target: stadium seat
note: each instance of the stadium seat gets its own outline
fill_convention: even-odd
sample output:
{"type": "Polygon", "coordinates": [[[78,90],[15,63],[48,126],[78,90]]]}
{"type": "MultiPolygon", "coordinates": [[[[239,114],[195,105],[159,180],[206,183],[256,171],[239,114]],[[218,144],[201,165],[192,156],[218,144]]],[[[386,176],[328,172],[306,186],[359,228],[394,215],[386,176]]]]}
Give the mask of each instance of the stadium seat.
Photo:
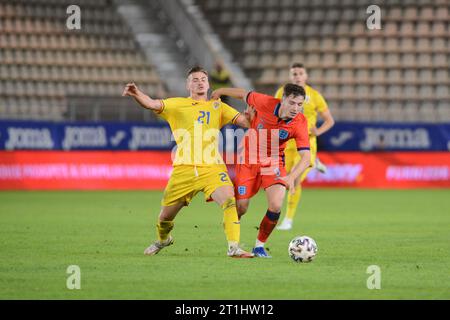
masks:
{"type": "Polygon", "coordinates": [[[384,121],[387,117],[388,111],[388,105],[384,102],[386,101],[375,101],[374,103],[370,104],[370,112],[369,110],[371,117],[370,121],[380,122],[384,121]]]}
{"type": "Polygon", "coordinates": [[[381,84],[378,84],[371,87],[371,95],[375,97],[376,100],[376,97],[380,97],[381,98],[385,96],[386,94],[386,86],[385,86],[381,84]]]}
{"type": "Polygon", "coordinates": [[[338,105],[337,109],[339,109],[339,114],[338,112],[335,116],[334,113],[334,108],[332,111],[337,121],[341,121],[345,120],[350,121],[355,121],[356,119],[356,107],[354,102],[352,101],[345,100],[340,104],[338,105]]]}
{"type": "Polygon", "coordinates": [[[354,52],[368,52],[368,39],[364,37],[356,37],[358,38],[354,38],[352,47],[354,52]]]}
{"type": "Polygon", "coordinates": [[[260,79],[260,84],[264,85],[265,84],[273,84],[277,79],[276,73],[275,69],[266,69],[260,79]]]}
{"type": "Polygon", "coordinates": [[[368,70],[366,69],[361,69],[356,72],[362,72],[365,74],[361,74],[357,73],[356,76],[352,69],[340,69],[340,74],[339,76],[340,82],[344,83],[349,84],[356,82],[366,82],[368,78],[368,70]]]}
{"type": "Polygon", "coordinates": [[[450,105],[447,103],[449,102],[440,101],[437,106],[436,110],[437,116],[442,122],[450,122],[450,105]]]}
{"type": "Polygon", "coordinates": [[[371,106],[369,102],[363,100],[356,102],[356,106],[354,111],[355,113],[355,120],[358,121],[362,121],[370,119],[371,120],[373,119],[373,115],[371,106]]]}
{"type": "MultiPolygon", "coordinates": [[[[413,69],[407,69],[404,71],[404,75],[403,78],[405,82],[411,83],[415,83],[419,80],[417,76],[417,70],[413,69]]],[[[425,79],[421,79],[422,82],[425,79]]]]}
{"type": "Polygon", "coordinates": [[[436,86],[435,89],[436,98],[439,99],[446,99],[447,96],[448,98],[449,92],[449,86],[447,85],[442,85],[440,84],[436,86]]]}
{"type": "Polygon", "coordinates": [[[444,22],[436,21],[435,20],[432,24],[430,36],[432,33],[433,37],[448,35],[447,34],[446,27],[444,22]]]}
{"type": "Polygon", "coordinates": [[[336,45],[335,50],[339,52],[345,52],[349,50],[351,48],[350,43],[350,39],[346,38],[339,38],[336,43],[336,45]]]}
{"type": "Polygon", "coordinates": [[[404,122],[404,117],[405,117],[403,104],[400,102],[393,102],[387,107],[387,111],[385,114],[385,118],[381,119],[383,121],[404,122]]]}
{"type": "Polygon", "coordinates": [[[350,53],[342,53],[340,54],[337,62],[340,67],[343,68],[351,67],[353,63],[353,55],[350,53]]]}
{"type": "Polygon", "coordinates": [[[432,122],[436,121],[438,116],[437,112],[437,108],[435,108],[435,104],[433,102],[425,101],[419,107],[419,115],[421,120],[424,121],[428,122],[432,122]]]}
{"type": "Polygon", "coordinates": [[[436,12],[435,16],[431,16],[429,19],[426,15],[423,19],[433,20],[446,21],[448,22],[450,16],[449,14],[448,1],[446,6],[445,4],[445,0],[443,0],[442,3],[444,5],[440,5],[437,7],[435,12],[436,12]]]}

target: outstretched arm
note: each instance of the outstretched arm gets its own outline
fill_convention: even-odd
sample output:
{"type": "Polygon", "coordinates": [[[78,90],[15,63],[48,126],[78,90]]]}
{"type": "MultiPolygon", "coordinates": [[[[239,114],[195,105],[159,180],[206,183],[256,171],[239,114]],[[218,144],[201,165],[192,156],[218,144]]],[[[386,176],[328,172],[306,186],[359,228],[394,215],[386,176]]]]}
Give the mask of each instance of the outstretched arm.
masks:
{"type": "Polygon", "coordinates": [[[324,122],[322,124],[319,128],[313,127],[311,129],[311,134],[316,135],[314,136],[319,136],[326,132],[334,126],[335,122],[333,117],[330,111],[326,110],[327,111],[319,112],[319,115],[323,118],[324,122]]]}
{"type": "Polygon", "coordinates": [[[241,114],[240,114],[235,121],[234,124],[240,127],[245,128],[250,128],[250,122],[248,118],[245,115],[241,114]]]}
{"type": "Polygon", "coordinates": [[[245,128],[249,128],[251,127],[251,123],[254,117],[256,112],[254,108],[250,106],[248,106],[246,110],[238,116],[238,117],[235,122],[236,125],[245,128]]]}
{"type": "Polygon", "coordinates": [[[301,156],[301,160],[294,166],[288,175],[282,178],[281,179],[285,181],[288,185],[289,190],[291,194],[295,193],[295,191],[296,181],[310,165],[310,151],[308,150],[301,150],[300,149],[299,154],[301,156]]]}
{"type": "Polygon", "coordinates": [[[146,95],[137,87],[135,83],[128,83],[125,87],[122,96],[128,96],[132,97],[144,108],[157,112],[161,111],[163,106],[161,100],[157,100],[153,99],[146,95]]]}
{"type": "Polygon", "coordinates": [[[237,99],[244,100],[246,97],[248,92],[244,89],[238,88],[220,88],[212,92],[211,96],[211,100],[215,100],[219,99],[222,95],[231,97],[237,99]]]}

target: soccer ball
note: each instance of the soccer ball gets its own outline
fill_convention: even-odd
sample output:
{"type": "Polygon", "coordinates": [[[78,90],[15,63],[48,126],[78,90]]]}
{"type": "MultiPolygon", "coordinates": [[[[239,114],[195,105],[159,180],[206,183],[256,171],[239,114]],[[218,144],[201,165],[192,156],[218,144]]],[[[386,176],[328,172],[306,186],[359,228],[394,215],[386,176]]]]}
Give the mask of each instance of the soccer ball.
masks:
{"type": "Polygon", "coordinates": [[[289,244],[288,251],[289,255],[294,261],[299,263],[304,262],[302,263],[310,262],[314,259],[317,253],[318,249],[316,242],[311,238],[307,236],[296,236],[289,244]]]}

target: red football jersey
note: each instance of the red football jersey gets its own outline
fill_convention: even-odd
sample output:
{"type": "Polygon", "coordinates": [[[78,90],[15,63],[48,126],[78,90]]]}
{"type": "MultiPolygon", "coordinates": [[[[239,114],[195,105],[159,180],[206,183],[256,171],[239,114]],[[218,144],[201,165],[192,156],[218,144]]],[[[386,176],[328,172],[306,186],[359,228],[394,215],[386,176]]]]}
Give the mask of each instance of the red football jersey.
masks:
{"type": "Polygon", "coordinates": [[[256,110],[256,114],[251,124],[251,128],[247,132],[244,138],[243,145],[243,149],[240,155],[241,164],[245,158],[245,163],[250,164],[258,163],[266,165],[269,161],[273,166],[275,160],[284,165],[284,151],[287,141],[294,138],[298,150],[310,150],[308,126],[307,121],[304,115],[300,113],[294,118],[289,120],[282,120],[279,116],[279,110],[281,106],[281,101],[273,97],[255,92],[250,92],[246,98],[246,102],[256,110]]]}

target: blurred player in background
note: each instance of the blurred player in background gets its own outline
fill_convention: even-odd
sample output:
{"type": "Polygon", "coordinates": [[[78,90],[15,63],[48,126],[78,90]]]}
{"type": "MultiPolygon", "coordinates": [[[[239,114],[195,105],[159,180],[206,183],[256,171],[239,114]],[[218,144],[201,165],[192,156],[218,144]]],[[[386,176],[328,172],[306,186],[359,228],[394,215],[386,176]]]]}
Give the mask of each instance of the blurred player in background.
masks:
{"type": "Polygon", "coordinates": [[[243,141],[243,153],[239,153],[240,161],[236,166],[235,191],[237,201],[239,217],[246,213],[251,197],[258,193],[261,186],[265,189],[268,203],[268,208],[260,224],[256,242],[253,252],[255,256],[269,258],[264,248],[265,243],[278,222],[285,195],[286,188],[295,193],[295,183],[310,165],[310,143],[307,120],[302,113],[305,96],[305,90],[300,86],[293,84],[287,84],[281,99],[255,92],[247,92],[243,89],[233,88],[220,89],[212,93],[212,97],[216,98],[222,95],[227,95],[237,99],[243,99],[255,112],[251,122],[251,127],[247,132],[243,141]],[[294,142],[296,151],[299,155],[300,160],[293,166],[287,175],[284,162],[284,151],[286,143],[290,138],[294,142]]]}
{"type": "MultiPolygon", "coordinates": [[[[322,172],[326,172],[326,167],[321,163],[317,157],[317,137],[329,130],[334,124],[334,120],[325,100],[319,92],[306,84],[308,77],[307,71],[304,65],[300,63],[293,63],[290,69],[290,82],[304,88],[306,93],[304,108],[304,114],[308,121],[310,139],[311,157],[311,167],[306,170],[296,181],[296,190],[294,194],[289,193],[287,197],[287,207],[286,214],[281,224],[276,228],[280,230],[291,230],[295,214],[301,198],[302,189],[301,184],[305,179],[309,171],[313,167],[322,172]],[[324,121],[320,127],[316,127],[318,114],[324,121]]],[[[297,152],[294,139],[287,142],[285,153],[286,168],[288,172],[300,161],[301,157],[297,152]]],[[[283,96],[285,85],[276,92],[275,97],[279,99],[283,96]]]]}
{"type": "MultiPolygon", "coordinates": [[[[210,75],[211,89],[214,91],[220,88],[224,88],[229,87],[232,85],[230,75],[226,69],[224,67],[222,62],[220,61],[216,61],[214,69],[211,71],[210,75]]],[[[226,96],[221,96],[220,98],[223,102],[228,104],[229,102],[228,97],[226,96]]]]}
{"type": "MultiPolygon", "coordinates": [[[[228,245],[228,256],[239,258],[250,258],[254,255],[239,248],[240,234],[240,224],[237,212],[233,185],[228,175],[226,167],[220,155],[216,154],[212,162],[201,158],[199,163],[196,152],[201,151],[203,156],[205,150],[210,144],[197,145],[198,139],[202,142],[205,135],[218,130],[226,124],[231,123],[244,127],[248,127],[249,123],[245,116],[219,100],[208,100],[208,94],[209,86],[208,73],[200,67],[194,67],[188,72],[187,83],[187,88],[190,93],[189,98],[172,98],[161,100],[154,100],[140,91],[134,83],[127,84],[122,96],[131,96],[143,107],[157,113],[169,123],[178,147],[176,157],[173,164],[174,168],[165,190],[161,205],[162,205],[157,226],[158,239],[143,252],[147,255],[155,255],[162,249],[173,243],[173,238],[170,233],[174,225],[174,220],[179,211],[190,203],[193,197],[201,190],[205,195],[205,200],[213,200],[222,208],[224,217],[223,222],[228,245]],[[195,134],[202,136],[195,138],[195,134]]],[[[217,144],[217,138],[213,142],[217,144]]]]}

